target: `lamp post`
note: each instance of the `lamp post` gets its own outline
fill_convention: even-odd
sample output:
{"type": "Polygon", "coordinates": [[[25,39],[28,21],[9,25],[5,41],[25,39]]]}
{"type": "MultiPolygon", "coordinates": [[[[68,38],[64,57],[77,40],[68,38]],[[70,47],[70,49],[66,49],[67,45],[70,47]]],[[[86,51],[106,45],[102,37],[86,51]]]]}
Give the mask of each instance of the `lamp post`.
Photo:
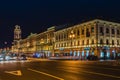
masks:
{"type": "MultiPolygon", "coordinates": [[[[75,36],[74,32],[72,31],[74,30],[72,30],[69,36],[69,37],[71,40],[71,45],[72,57],[73,55],[73,50],[72,47],[73,49],[73,44],[72,43],[75,36]]],[[[70,55],[71,57],[71,54],[70,55]]]]}

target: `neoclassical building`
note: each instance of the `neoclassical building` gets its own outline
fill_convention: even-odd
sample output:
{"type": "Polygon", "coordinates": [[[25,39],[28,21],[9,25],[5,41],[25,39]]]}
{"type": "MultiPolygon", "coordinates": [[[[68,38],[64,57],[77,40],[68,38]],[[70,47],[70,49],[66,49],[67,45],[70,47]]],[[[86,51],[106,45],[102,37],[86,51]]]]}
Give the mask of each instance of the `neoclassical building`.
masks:
{"type": "Polygon", "coordinates": [[[40,53],[42,57],[43,56],[49,57],[52,56],[70,56],[82,58],[87,58],[87,56],[92,55],[98,56],[100,58],[116,58],[117,55],[120,55],[120,24],[118,23],[117,23],[97,19],[90,21],[75,25],[73,25],[67,28],[68,27],[60,26],[59,28],[63,27],[62,28],[64,29],[58,29],[57,30],[58,26],[51,27],[49,28],[45,31],[38,34],[35,34],[31,33],[27,38],[23,39],[21,39],[21,32],[20,27],[16,27],[14,33],[14,40],[13,51],[15,51],[25,53],[40,53]]]}
{"type": "Polygon", "coordinates": [[[85,58],[90,55],[95,55],[99,57],[100,58],[105,58],[103,57],[110,58],[115,58],[117,54],[118,56],[120,52],[120,24],[112,22],[96,19],[94,20],[80,24],[72,26],[72,27],[67,28],[57,31],[54,33],[55,41],[54,46],[55,46],[54,50],[55,50],[54,52],[56,56],[80,56],[81,58],[85,58]]]}

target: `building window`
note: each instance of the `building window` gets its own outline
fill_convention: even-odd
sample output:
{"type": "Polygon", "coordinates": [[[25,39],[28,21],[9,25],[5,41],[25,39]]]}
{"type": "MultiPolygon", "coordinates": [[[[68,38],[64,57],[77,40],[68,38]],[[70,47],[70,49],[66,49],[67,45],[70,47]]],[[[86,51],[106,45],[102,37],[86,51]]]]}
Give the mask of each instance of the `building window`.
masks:
{"type": "Polygon", "coordinates": [[[68,39],[68,31],[66,34],[66,39],[68,39]]]}
{"type": "Polygon", "coordinates": [[[84,45],[84,39],[82,42],[82,45],[84,45]]]}
{"type": "Polygon", "coordinates": [[[109,33],[109,29],[107,27],[106,29],[106,33],[109,33]]]}
{"type": "Polygon", "coordinates": [[[75,41],[73,45],[76,46],[76,42],[75,41]]]}
{"type": "Polygon", "coordinates": [[[94,44],[94,40],[92,40],[92,44],[94,44]]]}
{"type": "Polygon", "coordinates": [[[60,35],[57,36],[59,36],[58,39],[60,42],[60,35]]]}
{"type": "Polygon", "coordinates": [[[57,44],[55,44],[55,48],[57,48],[57,44]]]}
{"type": "Polygon", "coordinates": [[[84,35],[84,29],[82,29],[82,35],[84,35]]]}
{"type": "Polygon", "coordinates": [[[71,41],[71,45],[72,47],[72,43],[71,41]]]}
{"type": "Polygon", "coordinates": [[[112,45],[114,45],[114,40],[112,40],[112,45]]]}
{"type": "Polygon", "coordinates": [[[58,40],[58,36],[56,36],[56,40],[58,40]]]}
{"type": "Polygon", "coordinates": [[[90,37],[90,33],[88,27],[86,30],[86,37],[90,37]]]}
{"type": "Polygon", "coordinates": [[[78,47],[80,45],[80,41],[78,41],[78,47]]]}
{"type": "Polygon", "coordinates": [[[94,27],[91,27],[91,32],[94,32],[94,27]]]}
{"type": "Polygon", "coordinates": [[[61,33],[61,37],[62,41],[64,37],[63,34],[64,33],[61,33]]]}
{"type": "Polygon", "coordinates": [[[87,41],[87,45],[89,45],[89,38],[87,41]]]}
{"type": "Polygon", "coordinates": [[[117,30],[117,35],[119,35],[119,30],[117,30]]]}
{"type": "Polygon", "coordinates": [[[109,40],[107,38],[106,43],[108,46],[109,44],[109,40]]]}
{"type": "Polygon", "coordinates": [[[66,33],[64,31],[63,35],[63,39],[66,39],[66,33]]]}
{"type": "Polygon", "coordinates": [[[77,31],[77,36],[81,35],[80,34],[79,28],[77,31]]]}
{"type": "Polygon", "coordinates": [[[115,32],[113,28],[112,30],[112,34],[115,34],[115,32]]]}
{"type": "Polygon", "coordinates": [[[100,40],[100,44],[103,44],[103,40],[101,38],[100,40]]]}
{"type": "Polygon", "coordinates": [[[117,40],[117,45],[119,45],[119,40],[117,40]]]}
{"type": "Polygon", "coordinates": [[[103,33],[103,27],[100,27],[100,33],[103,33]]]}
{"type": "Polygon", "coordinates": [[[64,47],[66,47],[66,43],[64,43],[64,47]]]}
{"type": "Polygon", "coordinates": [[[100,27],[100,34],[101,32],[103,36],[104,34],[103,27],[100,27]]]}

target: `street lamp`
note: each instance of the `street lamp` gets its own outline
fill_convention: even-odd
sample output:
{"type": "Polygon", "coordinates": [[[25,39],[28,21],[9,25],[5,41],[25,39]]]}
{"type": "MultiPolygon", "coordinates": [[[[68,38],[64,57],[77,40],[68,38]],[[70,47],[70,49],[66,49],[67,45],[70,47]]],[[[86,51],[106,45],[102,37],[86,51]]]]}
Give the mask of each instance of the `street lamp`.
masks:
{"type": "MultiPolygon", "coordinates": [[[[71,45],[72,55],[73,57],[73,49],[72,51],[73,46],[72,43],[75,36],[74,32],[72,31],[74,30],[72,30],[69,36],[69,37],[71,40],[71,45]]],[[[71,54],[70,55],[71,57],[71,54]]]]}

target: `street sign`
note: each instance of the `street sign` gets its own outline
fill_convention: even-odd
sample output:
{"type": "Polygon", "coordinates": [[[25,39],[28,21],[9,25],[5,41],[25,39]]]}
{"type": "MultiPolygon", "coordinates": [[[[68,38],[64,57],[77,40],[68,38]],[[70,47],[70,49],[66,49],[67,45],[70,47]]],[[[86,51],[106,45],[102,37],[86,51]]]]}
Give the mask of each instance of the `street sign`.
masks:
{"type": "Polygon", "coordinates": [[[16,70],[18,71],[5,71],[5,73],[6,73],[18,76],[22,76],[22,74],[20,70],[16,70]]]}

